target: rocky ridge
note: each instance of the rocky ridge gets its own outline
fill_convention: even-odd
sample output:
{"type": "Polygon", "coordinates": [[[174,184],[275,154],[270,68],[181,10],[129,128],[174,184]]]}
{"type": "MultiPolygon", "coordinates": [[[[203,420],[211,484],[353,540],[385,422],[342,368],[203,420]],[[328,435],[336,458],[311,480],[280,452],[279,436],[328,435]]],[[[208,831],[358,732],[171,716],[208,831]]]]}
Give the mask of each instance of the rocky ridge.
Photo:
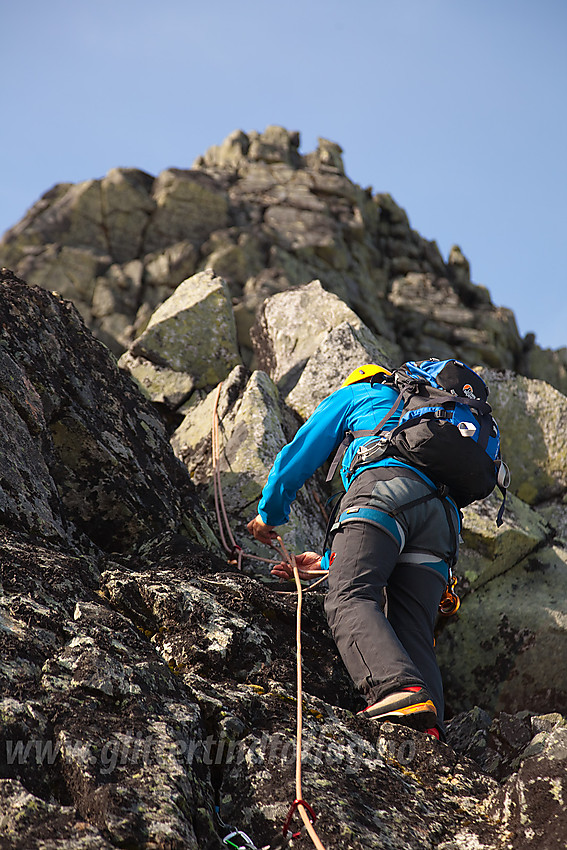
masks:
{"type": "MultiPolygon", "coordinates": [[[[266,567],[244,557],[242,571],[220,546],[212,496],[211,435],[215,404],[220,422],[219,474],[234,534],[248,553],[266,556],[265,548],[248,541],[244,530],[275,454],[309,413],[362,360],[390,365],[408,354],[466,354],[486,375],[514,479],[505,524],[496,531],[497,496],[466,508],[459,573],[462,610],[440,626],[437,643],[451,717],[448,746],[398,726],[365,723],[354,715],[360,706],[325,625],[321,589],[306,593],[304,609],[304,798],[317,810],[317,828],[326,848],[563,848],[567,677],[556,660],[566,653],[566,448],[560,353],[541,353],[555,386],[532,376],[536,347],[512,334],[513,317],[472,284],[461,253],[435,267],[435,249],[413,232],[392,200],[356,188],[344,175],[338,146],[322,141],[317,152],[301,157],[298,136],[273,127],[263,134],[235,134],[185,172],[167,170],[156,181],[133,170],[49,193],[3,242],[18,269],[43,270],[44,279],[25,282],[6,270],[0,278],[0,423],[6,447],[0,484],[0,677],[0,848],[220,848],[232,828],[246,831],[257,848],[289,846],[281,828],[294,795],[295,661],[295,596],[268,578],[266,567]],[[81,284],[85,292],[135,293],[126,312],[115,299],[106,324],[74,290],[59,296],[29,283],[80,281],[68,264],[86,256],[113,259],[81,284]],[[140,271],[138,289],[122,285],[126,267],[140,271]],[[120,366],[84,323],[120,353],[120,366]],[[411,291],[415,323],[399,298],[411,291]],[[183,277],[168,276],[177,261],[183,277]]],[[[324,533],[325,483],[316,477],[302,492],[284,537],[291,549],[318,548],[324,533]]],[[[290,845],[311,846],[305,834],[290,845]]]]}
{"type": "Polygon", "coordinates": [[[541,350],[532,334],[520,338],[512,311],[494,305],[486,288],[471,282],[469,262],[456,245],[446,261],[435,244],[412,229],[407,214],[389,195],[358,186],[345,175],[340,146],[321,138],[316,152],[301,155],[299,134],[272,125],[260,134],[237,131],[197,160],[191,169],[168,168],[156,177],[132,168],[113,168],[104,178],[75,184],[59,184],[46,193],[0,241],[0,264],[12,269],[26,281],[56,291],[73,301],[91,330],[119,355],[146,326],[151,314],[181,283],[196,272],[212,268],[229,286],[241,354],[249,367],[254,364],[249,332],[259,306],[269,295],[316,280],[350,306],[372,331],[392,343],[392,349],[404,359],[459,354],[463,360],[548,381],[563,392],[567,392],[567,349],[541,350]]]}

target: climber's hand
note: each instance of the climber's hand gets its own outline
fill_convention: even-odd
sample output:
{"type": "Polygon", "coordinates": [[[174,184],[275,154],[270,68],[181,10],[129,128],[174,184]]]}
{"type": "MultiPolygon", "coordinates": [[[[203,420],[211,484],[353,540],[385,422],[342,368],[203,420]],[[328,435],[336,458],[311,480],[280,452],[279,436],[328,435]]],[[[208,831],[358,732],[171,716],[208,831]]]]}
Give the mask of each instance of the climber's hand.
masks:
{"type": "Polygon", "coordinates": [[[247,524],[247,529],[253,537],[261,542],[271,546],[273,541],[277,539],[277,534],[274,530],[274,526],[266,524],[258,514],[252,521],[247,524]]]}
{"type": "MultiPolygon", "coordinates": [[[[296,556],[295,559],[300,580],[309,580],[325,574],[328,572],[320,569],[321,559],[321,555],[314,552],[305,552],[296,556]]],[[[271,574],[276,577],[283,579],[293,579],[293,569],[291,565],[285,562],[282,562],[271,569],[271,574]]]]}

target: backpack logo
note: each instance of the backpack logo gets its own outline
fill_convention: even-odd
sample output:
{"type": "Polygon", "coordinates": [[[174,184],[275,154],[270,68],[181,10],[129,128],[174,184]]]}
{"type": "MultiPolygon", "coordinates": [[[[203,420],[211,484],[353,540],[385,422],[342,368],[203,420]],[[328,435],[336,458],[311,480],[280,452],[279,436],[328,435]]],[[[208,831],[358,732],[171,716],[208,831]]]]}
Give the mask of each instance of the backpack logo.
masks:
{"type": "Polygon", "coordinates": [[[469,398],[476,398],[473,389],[471,385],[467,383],[463,387],[463,394],[469,398]]]}

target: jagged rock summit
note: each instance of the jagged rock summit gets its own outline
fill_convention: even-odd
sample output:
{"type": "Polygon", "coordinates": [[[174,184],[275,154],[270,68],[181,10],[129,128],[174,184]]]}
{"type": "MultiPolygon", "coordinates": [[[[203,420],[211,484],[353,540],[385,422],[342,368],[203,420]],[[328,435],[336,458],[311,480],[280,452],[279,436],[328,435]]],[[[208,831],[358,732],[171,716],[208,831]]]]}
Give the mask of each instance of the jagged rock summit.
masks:
{"type": "MultiPolygon", "coordinates": [[[[513,479],[504,526],[496,529],[497,495],[466,508],[458,573],[462,605],[457,615],[439,625],[437,640],[449,711],[448,745],[401,727],[364,721],[354,714],[361,706],[325,626],[321,588],[306,593],[302,625],[304,698],[303,790],[326,850],[421,848],[503,850],[564,848],[567,674],[558,661],[567,651],[567,446],[561,352],[540,352],[555,386],[535,377],[534,340],[519,340],[511,312],[493,306],[487,292],[471,282],[466,260],[456,248],[445,263],[434,246],[415,233],[391,198],[358,188],[345,177],[339,147],[322,139],[315,153],[301,156],[298,135],[273,127],[262,134],[236,133],[186,171],[169,169],[156,179],[132,169],[115,169],[101,181],[55,188],[3,239],[0,254],[29,279],[4,270],[0,277],[0,426],[6,448],[0,470],[0,848],[71,850],[78,848],[222,848],[234,830],[245,830],[255,847],[309,847],[305,834],[290,843],[281,830],[295,793],[295,596],[291,587],[271,581],[268,566],[249,557],[272,555],[245,532],[273,457],[320,401],[362,360],[391,365],[407,356],[457,354],[472,361],[487,379],[513,479]],[[232,544],[223,545],[212,493],[214,463],[235,540],[245,549],[240,571],[232,544]],[[213,462],[215,424],[221,444],[213,462]]],[[[326,483],[317,475],[300,492],[292,520],[283,530],[287,546],[297,551],[322,545],[326,483]]]]}
{"type": "Polygon", "coordinates": [[[456,354],[466,361],[543,379],[567,392],[567,348],[556,352],[542,350],[531,335],[521,339],[511,310],[493,305],[487,289],[471,282],[469,263],[456,245],[445,261],[436,245],[411,228],[406,212],[386,193],[375,193],[352,182],[344,173],[341,147],[322,138],[316,151],[301,155],[299,134],[274,125],[260,134],[237,131],[197,160],[191,169],[168,168],[156,177],[132,168],[112,169],[104,178],[76,184],[59,184],[45,194],[0,242],[0,263],[28,281],[71,298],[92,331],[119,355],[144,329],[152,312],[190,275],[209,268],[226,281],[234,309],[239,345],[247,366],[253,361],[249,334],[258,306],[270,295],[318,279],[325,290],[335,293],[376,333],[395,344],[404,358],[456,354]]]}

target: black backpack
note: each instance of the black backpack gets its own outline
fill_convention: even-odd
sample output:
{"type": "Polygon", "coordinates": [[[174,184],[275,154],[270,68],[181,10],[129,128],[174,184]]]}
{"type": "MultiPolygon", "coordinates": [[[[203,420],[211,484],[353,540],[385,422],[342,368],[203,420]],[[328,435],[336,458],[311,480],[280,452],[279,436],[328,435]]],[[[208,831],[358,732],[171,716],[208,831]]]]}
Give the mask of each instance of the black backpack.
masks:
{"type": "Polygon", "coordinates": [[[358,448],[348,473],[353,473],[363,465],[388,457],[398,458],[421,470],[438,486],[445,489],[460,508],[488,496],[497,485],[504,496],[496,524],[501,526],[506,489],[509,485],[509,472],[500,457],[500,433],[487,400],[489,389],[479,375],[459,360],[408,361],[390,374],[379,373],[371,381],[389,385],[398,390],[398,396],[392,407],[373,431],[348,432],[331,465],[328,480],[332,477],[349,443],[360,436],[376,437],[358,448]],[[400,413],[398,424],[391,430],[383,432],[382,428],[399,407],[400,413]]]}

